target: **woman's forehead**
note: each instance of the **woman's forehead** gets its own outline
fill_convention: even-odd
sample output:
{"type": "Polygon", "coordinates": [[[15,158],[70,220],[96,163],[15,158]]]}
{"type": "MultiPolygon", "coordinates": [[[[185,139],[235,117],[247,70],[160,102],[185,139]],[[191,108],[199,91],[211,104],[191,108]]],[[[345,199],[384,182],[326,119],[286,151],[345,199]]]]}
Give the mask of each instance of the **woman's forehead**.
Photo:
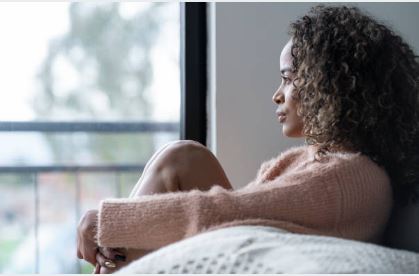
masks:
{"type": "Polygon", "coordinates": [[[290,39],[284,47],[281,53],[280,58],[280,68],[281,72],[287,70],[289,71],[292,67],[292,57],[291,52],[292,46],[292,42],[290,39]]]}

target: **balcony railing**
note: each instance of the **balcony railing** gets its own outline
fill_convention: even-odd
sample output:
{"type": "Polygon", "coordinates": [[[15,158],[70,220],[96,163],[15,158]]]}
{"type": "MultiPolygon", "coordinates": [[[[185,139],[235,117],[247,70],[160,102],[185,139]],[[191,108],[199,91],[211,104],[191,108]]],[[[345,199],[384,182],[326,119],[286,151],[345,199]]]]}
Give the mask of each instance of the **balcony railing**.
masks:
{"type": "Polygon", "coordinates": [[[118,132],[179,132],[179,123],[163,122],[158,123],[154,122],[88,122],[86,121],[80,122],[14,122],[2,121],[0,124],[0,131],[7,132],[29,132],[33,131],[40,132],[109,132],[113,133],[118,132]]]}
{"type": "MultiPolygon", "coordinates": [[[[31,175],[34,189],[34,200],[33,204],[35,216],[34,226],[35,244],[35,273],[39,273],[40,253],[39,233],[40,215],[39,188],[38,177],[40,173],[69,173],[75,175],[75,212],[77,217],[80,218],[81,212],[81,188],[80,173],[109,173],[115,175],[117,189],[116,194],[119,198],[122,194],[121,190],[120,175],[123,173],[136,172],[141,173],[145,164],[112,164],[110,165],[65,165],[43,166],[0,166],[0,174],[6,174],[6,173],[31,175]]],[[[179,133],[179,123],[164,123],[142,122],[0,122],[0,132],[94,132],[125,133],[140,132],[144,133],[161,132],[179,133]]],[[[79,261],[78,269],[78,273],[82,272],[79,261]]]]}

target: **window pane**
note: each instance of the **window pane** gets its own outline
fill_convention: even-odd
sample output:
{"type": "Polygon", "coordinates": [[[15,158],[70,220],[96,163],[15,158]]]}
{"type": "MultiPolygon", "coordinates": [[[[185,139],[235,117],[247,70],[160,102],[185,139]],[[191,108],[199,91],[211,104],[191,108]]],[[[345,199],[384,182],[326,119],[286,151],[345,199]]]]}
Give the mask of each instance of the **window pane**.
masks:
{"type": "MultiPolygon", "coordinates": [[[[2,2],[0,6],[0,34],[2,41],[0,48],[0,121],[27,122],[91,122],[98,125],[103,122],[139,122],[180,124],[180,68],[179,64],[180,24],[178,3],[149,3],[145,2],[103,3],[48,2],[28,3],[2,2]]],[[[142,172],[131,167],[141,168],[156,150],[164,144],[179,138],[179,127],[172,131],[84,132],[22,132],[0,131],[0,142],[3,146],[0,161],[0,272],[37,273],[91,273],[91,265],[77,260],[75,253],[75,229],[81,214],[88,209],[97,208],[100,198],[128,196],[142,172]],[[29,166],[71,166],[78,168],[85,166],[110,166],[105,170],[68,170],[49,172],[37,171],[29,166]],[[9,167],[20,168],[20,172],[11,172],[9,167]],[[124,169],[124,165],[130,165],[131,169],[124,169]]]]}
{"type": "Polygon", "coordinates": [[[0,120],[107,120],[179,120],[180,90],[179,63],[179,8],[177,3],[61,3],[0,3],[0,33],[2,40],[0,51],[0,89],[2,93],[0,104],[0,120]]]}

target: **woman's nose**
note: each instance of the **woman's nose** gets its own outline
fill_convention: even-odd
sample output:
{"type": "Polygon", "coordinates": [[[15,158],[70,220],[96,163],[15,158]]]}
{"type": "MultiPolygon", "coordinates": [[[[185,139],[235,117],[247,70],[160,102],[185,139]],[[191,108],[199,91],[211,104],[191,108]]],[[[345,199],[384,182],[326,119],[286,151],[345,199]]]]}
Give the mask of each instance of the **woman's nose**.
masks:
{"type": "Polygon", "coordinates": [[[284,102],[285,98],[284,99],[284,94],[278,89],[274,94],[272,98],[272,101],[276,104],[280,104],[284,102]]]}

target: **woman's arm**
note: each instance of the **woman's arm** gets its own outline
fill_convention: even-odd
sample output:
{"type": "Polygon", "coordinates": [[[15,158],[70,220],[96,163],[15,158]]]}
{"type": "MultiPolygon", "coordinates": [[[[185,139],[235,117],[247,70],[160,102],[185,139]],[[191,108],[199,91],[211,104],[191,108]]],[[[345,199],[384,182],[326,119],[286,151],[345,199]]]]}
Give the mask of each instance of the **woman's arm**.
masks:
{"type": "Polygon", "coordinates": [[[227,190],[217,186],[206,192],[201,191],[179,192],[159,195],[145,196],[134,199],[111,199],[102,201],[99,212],[98,229],[98,241],[100,246],[112,247],[137,248],[148,250],[153,250],[195,234],[213,226],[234,221],[238,224],[244,224],[248,221],[257,219],[267,221],[279,222],[283,221],[296,227],[318,229],[335,227],[339,206],[340,193],[330,170],[313,176],[312,170],[293,174],[265,183],[251,186],[235,191],[227,190]]]}

